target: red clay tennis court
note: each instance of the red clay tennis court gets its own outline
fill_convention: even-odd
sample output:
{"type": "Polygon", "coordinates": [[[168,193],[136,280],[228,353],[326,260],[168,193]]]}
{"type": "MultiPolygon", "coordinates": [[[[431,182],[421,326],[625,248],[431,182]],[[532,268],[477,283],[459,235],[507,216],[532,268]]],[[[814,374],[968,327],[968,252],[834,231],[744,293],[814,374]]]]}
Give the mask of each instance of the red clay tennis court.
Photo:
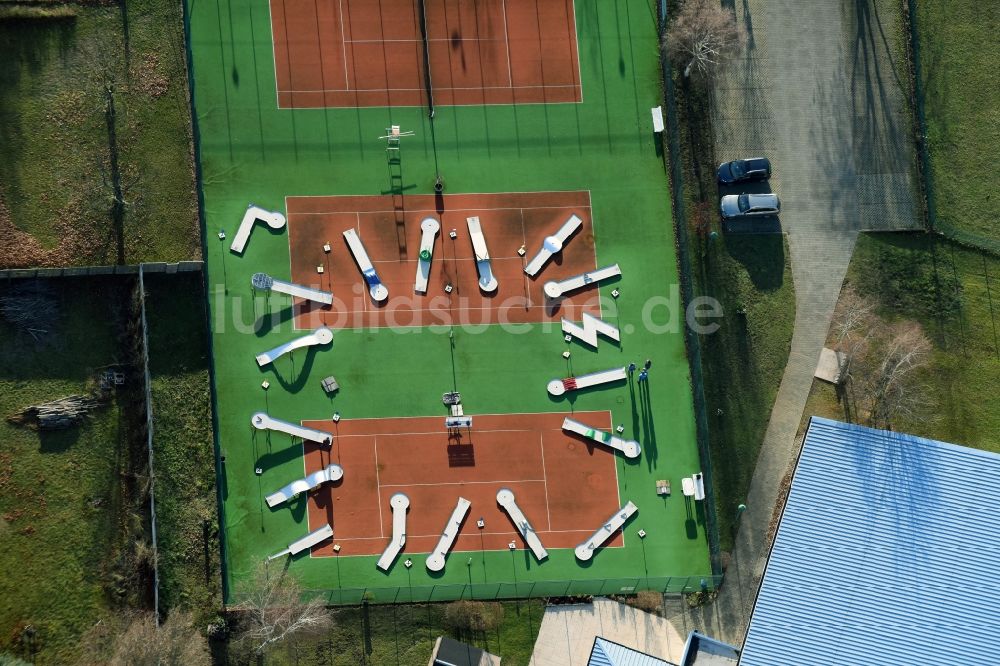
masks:
{"type": "MultiPolygon", "coordinates": [[[[270,0],[278,108],[415,106],[428,105],[425,77],[425,58],[419,0],[270,0]]],[[[424,0],[431,85],[434,105],[469,105],[528,103],[569,103],[582,101],[574,4],[572,0],[424,0]]]]}
{"type": "Polygon", "coordinates": [[[590,289],[562,299],[555,308],[541,290],[546,281],[564,279],[596,268],[590,198],[587,191],[558,192],[443,195],[294,197],[286,198],[292,281],[332,291],[334,298],[332,307],[300,302],[296,307],[296,327],[311,329],[323,324],[335,329],[346,328],[512,323],[534,323],[562,317],[579,321],[583,313],[601,316],[600,292],[590,289]],[[348,228],[356,229],[390,298],[378,305],[370,299],[360,272],[341,233],[348,228]],[[522,270],[547,236],[553,233],[574,213],[584,224],[536,277],[531,279],[522,270]],[[494,294],[485,294],[479,289],[476,263],[466,222],[468,216],[479,217],[499,286],[494,294]],[[436,241],[426,295],[414,292],[421,232],[419,223],[429,215],[440,221],[441,230],[436,241]],[[517,254],[522,244],[527,250],[524,258],[517,254]],[[328,241],[333,249],[327,254],[323,247],[328,241]],[[456,229],[457,238],[449,238],[450,229],[456,229]],[[402,200],[405,209],[393,205],[402,200]]]}
{"type": "MultiPolygon", "coordinates": [[[[343,481],[325,486],[310,495],[308,506],[309,530],[329,522],[334,527],[334,538],[313,549],[313,556],[333,556],[333,543],[341,544],[340,556],[381,554],[392,532],[392,518],[388,499],[398,491],[410,497],[405,553],[431,553],[460,495],[473,503],[453,551],[506,550],[510,540],[524,545],[506,513],[496,503],[496,491],[509,487],[546,548],[572,548],[587,538],[620,507],[615,453],[561,431],[564,413],[538,414],[476,415],[471,433],[466,431],[458,438],[449,437],[442,417],[421,417],[344,420],[334,426],[329,420],[303,422],[306,426],[335,432],[335,443],[329,448],[305,442],[305,473],[312,473],[334,461],[345,469],[343,481]],[[483,517],[487,526],[479,531],[476,518],[483,517]]],[[[573,417],[599,428],[612,429],[610,412],[580,412],[573,417]]],[[[620,532],[605,547],[622,546],[620,532]]]]}

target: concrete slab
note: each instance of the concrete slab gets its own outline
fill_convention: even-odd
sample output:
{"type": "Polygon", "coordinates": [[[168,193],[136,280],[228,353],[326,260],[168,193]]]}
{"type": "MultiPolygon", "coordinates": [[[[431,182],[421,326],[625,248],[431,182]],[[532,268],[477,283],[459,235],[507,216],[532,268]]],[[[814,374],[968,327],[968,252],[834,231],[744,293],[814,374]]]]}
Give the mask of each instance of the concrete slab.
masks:
{"type": "Polygon", "coordinates": [[[533,666],[586,666],[595,637],[599,636],[674,663],[680,663],[687,635],[680,633],[665,619],[605,598],[596,598],[592,604],[550,606],[546,608],[530,663],[533,666]]]}

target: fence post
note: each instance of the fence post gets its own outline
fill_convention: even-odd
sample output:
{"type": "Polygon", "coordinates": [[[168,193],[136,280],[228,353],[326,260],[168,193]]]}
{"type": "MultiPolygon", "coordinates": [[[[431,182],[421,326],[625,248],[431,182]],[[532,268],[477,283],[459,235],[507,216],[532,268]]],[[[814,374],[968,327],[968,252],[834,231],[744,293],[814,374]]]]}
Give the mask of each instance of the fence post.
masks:
{"type": "Polygon", "coordinates": [[[151,394],[151,378],[149,366],[149,343],[147,322],[143,264],[138,266],[138,282],[140,309],[140,318],[142,342],[142,352],[144,395],[146,411],[147,445],[148,465],[150,482],[149,497],[151,528],[151,542],[153,553],[154,595],[154,621],[159,627],[159,577],[157,532],[155,498],[155,479],[153,448],[153,410],[151,394]]]}

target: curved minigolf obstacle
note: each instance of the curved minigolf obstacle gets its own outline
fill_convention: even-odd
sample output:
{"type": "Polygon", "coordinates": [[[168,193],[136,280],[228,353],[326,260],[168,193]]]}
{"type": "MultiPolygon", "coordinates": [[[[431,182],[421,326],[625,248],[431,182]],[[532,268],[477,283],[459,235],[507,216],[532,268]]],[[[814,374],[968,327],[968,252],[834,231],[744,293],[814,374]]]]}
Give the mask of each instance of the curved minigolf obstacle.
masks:
{"type": "Polygon", "coordinates": [[[274,493],[266,496],[265,500],[268,506],[272,508],[291,499],[297,495],[308,492],[326,482],[332,482],[340,480],[343,476],[343,470],[339,465],[331,464],[325,468],[287,485],[274,493]]]}
{"type": "Polygon", "coordinates": [[[272,349],[257,355],[256,360],[257,364],[262,367],[271,363],[276,359],[283,355],[300,348],[328,344],[332,342],[333,338],[333,334],[332,330],[326,327],[319,327],[312,332],[306,335],[278,346],[272,349]]]}

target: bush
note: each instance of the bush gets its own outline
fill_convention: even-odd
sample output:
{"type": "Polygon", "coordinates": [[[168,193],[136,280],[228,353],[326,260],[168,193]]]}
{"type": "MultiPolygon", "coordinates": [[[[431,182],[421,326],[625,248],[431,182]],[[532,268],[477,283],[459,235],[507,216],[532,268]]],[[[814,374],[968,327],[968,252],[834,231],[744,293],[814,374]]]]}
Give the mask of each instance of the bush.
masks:
{"type": "Polygon", "coordinates": [[[445,621],[450,628],[457,631],[487,631],[496,628],[501,622],[503,618],[503,606],[499,603],[461,600],[450,603],[445,610],[445,621]]]}
{"type": "Polygon", "coordinates": [[[658,613],[662,612],[663,606],[663,597],[662,593],[652,590],[643,590],[638,592],[633,596],[626,598],[625,603],[630,606],[649,613],[658,613]]]}

